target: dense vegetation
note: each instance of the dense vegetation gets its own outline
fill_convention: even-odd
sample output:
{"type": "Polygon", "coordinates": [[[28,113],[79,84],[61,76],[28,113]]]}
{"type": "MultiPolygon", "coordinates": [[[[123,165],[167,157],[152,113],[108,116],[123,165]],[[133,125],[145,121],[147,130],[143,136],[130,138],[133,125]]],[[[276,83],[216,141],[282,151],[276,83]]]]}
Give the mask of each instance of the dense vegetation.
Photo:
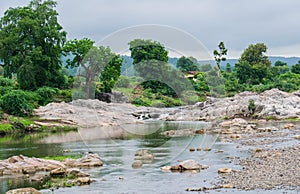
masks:
{"type": "Polygon", "coordinates": [[[226,61],[227,49],[222,41],[218,46],[218,50],[213,51],[215,64],[209,64],[199,65],[199,61],[191,56],[183,56],[177,60],[176,66],[168,63],[169,58],[167,49],[159,42],[152,40],[135,39],[128,43],[133,65],[134,74],[127,76],[127,61],[111,51],[110,47],[95,46],[94,41],[87,38],[68,40],[62,26],[58,22],[58,14],[55,9],[57,3],[52,0],[32,0],[28,6],[7,9],[0,21],[0,103],[1,110],[9,114],[20,116],[30,116],[34,108],[55,101],[67,101],[80,98],[92,98],[102,93],[111,93],[117,91],[127,94],[130,102],[139,105],[163,107],[175,106],[194,103],[203,100],[208,96],[230,96],[243,91],[249,91],[262,92],[269,89],[274,88],[289,92],[300,89],[300,61],[289,69],[287,64],[281,61],[272,64],[266,55],[267,47],[264,43],[251,44],[241,55],[237,63],[233,66],[229,64],[222,69],[219,63],[226,61]],[[126,71],[125,75],[121,75],[122,71],[126,71]],[[73,77],[76,70],[77,76],[73,77]]]}

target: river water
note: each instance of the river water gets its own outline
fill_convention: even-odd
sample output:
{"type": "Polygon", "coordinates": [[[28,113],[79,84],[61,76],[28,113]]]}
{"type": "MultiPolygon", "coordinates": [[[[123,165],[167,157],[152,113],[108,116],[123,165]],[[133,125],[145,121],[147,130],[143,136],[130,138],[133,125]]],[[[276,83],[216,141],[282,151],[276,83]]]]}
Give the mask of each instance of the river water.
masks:
{"type": "MultiPolygon", "coordinates": [[[[5,193],[8,189],[30,186],[41,189],[43,193],[70,193],[74,194],[89,193],[189,193],[184,190],[188,188],[211,187],[218,179],[217,169],[224,167],[237,169],[241,168],[231,158],[247,157],[249,154],[245,148],[240,147],[233,143],[220,142],[219,135],[199,135],[183,137],[175,137],[169,138],[161,135],[161,131],[192,128],[193,129],[199,129],[207,127],[211,124],[202,122],[148,122],[148,123],[107,128],[81,129],[77,132],[71,132],[63,134],[39,135],[29,136],[17,138],[8,138],[1,140],[0,149],[0,159],[4,159],[14,155],[22,154],[28,156],[40,157],[60,155],[81,155],[87,152],[93,152],[99,154],[105,164],[101,167],[88,169],[84,169],[85,172],[89,173],[95,182],[88,186],[84,186],[68,188],[62,188],[52,191],[43,188],[41,184],[27,182],[23,177],[0,177],[0,193],[5,193]],[[159,168],[165,165],[172,165],[177,164],[179,160],[186,160],[191,159],[197,160],[200,164],[209,166],[209,168],[198,173],[170,173],[161,171],[159,168]],[[131,165],[135,158],[134,153],[142,149],[146,149],[150,151],[154,154],[155,158],[153,162],[148,164],[144,164],[141,169],[133,169],[131,165]],[[190,147],[203,149],[201,151],[189,152],[190,147]],[[211,148],[211,151],[203,151],[204,148],[211,148]]],[[[249,194],[256,193],[288,193],[290,192],[277,190],[268,192],[259,190],[251,191],[243,191],[222,189],[218,190],[209,191],[209,193],[245,193],[249,194]]]]}

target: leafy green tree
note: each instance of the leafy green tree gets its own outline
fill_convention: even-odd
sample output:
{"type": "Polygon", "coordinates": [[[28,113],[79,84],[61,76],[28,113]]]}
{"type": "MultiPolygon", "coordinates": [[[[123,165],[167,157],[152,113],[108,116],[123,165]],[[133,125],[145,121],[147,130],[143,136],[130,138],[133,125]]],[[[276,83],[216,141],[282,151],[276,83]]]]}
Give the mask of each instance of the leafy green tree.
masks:
{"type": "Polygon", "coordinates": [[[4,70],[4,76],[9,77],[16,73],[21,88],[31,90],[44,85],[50,86],[63,84],[59,70],[61,67],[61,63],[60,58],[62,45],[64,44],[66,37],[66,33],[58,22],[58,14],[55,9],[56,5],[56,2],[49,0],[45,1],[37,0],[32,0],[28,6],[7,9],[0,21],[0,58],[3,62],[4,70]],[[24,73],[29,73],[29,75],[24,75],[24,73]]]}
{"type": "Polygon", "coordinates": [[[300,61],[299,59],[298,64],[293,65],[291,69],[291,72],[296,74],[300,74],[300,61]]]}
{"type": "Polygon", "coordinates": [[[239,64],[241,62],[248,62],[251,66],[259,64],[264,65],[267,67],[270,67],[271,63],[271,62],[266,55],[263,54],[267,52],[267,46],[263,43],[259,43],[255,44],[250,44],[244,51],[241,56],[239,60],[239,64]]]}
{"type": "Polygon", "coordinates": [[[117,55],[115,55],[104,68],[100,76],[100,80],[103,84],[103,87],[102,92],[111,93],[113,88],[117,82],[121,74],[121,68],[123,59],[122,59],[117,55]]]}
{"type": "Polygon", "coordinates": [[[184,72],[195,71],[199,71],[199,68],[197,64],[197,60],[192,57],[187,57],[183,56],[179,58],[177,62],[176,67],[180,69],[180,70],[184,72]]]}
{"type": "Polygon", "coordinates": [[[104,75],[103,79],[105,80],[106,90],[110,90],[107,88],[111,87],[112,80],[116,80],[120,73],[120,64],[123,61],[116,54],[112,53],[109,47],[99,46],[100,47],[93,46],[94,42],[88,38],[84,38],[80,40],[75,39],[67,42],[63,49],[65,55],[71,54],[74,56],[73,59],[67,59],[67,66],[72,68],[77,67],[82,67],[82,71],[79,72],[79,76],[83,77],[85,80],[85,94],[86,98],[92,98],[95,93],[91,90],[96,77],[98,77],[104,68],[103,76],[104,75]],[[105,73],[105,71],[109,71],[109,73],[113,73],[112,78],[109,78],[109,74],[105,73]]]}
{"type": "Polygon", "coordinates": [[[236,75],[239,80],[240,83],[253,84],[258,84],[263,83],[264,79],[268,77],[269,73],[269,70],[271,63],[268,58],[268,57],[263,54],[267,51],[267,46],[263,43],[257,43],[256,45],[252,44],[247,47],[244,51],[241,56],[238,62],[235,66],[235,71],[236,75]]]}
{"type": "Polygon", "coordinates": [[[217,68],[218,72],[218,76],[220,77],[220,73],[219,73],[221,70],[220,65],[221,61],[226,61],[226,57],[225,57],[227,54],[227,48],[226,50],[224,42],[220,42],[218,46],[219,50],[218,52],[218,50],[214,50],[213,53],[217,68]]]}
{"type": "Polygon", "coordinates": [[[174,97],[180,95],[184,90],[191,89],[192,91],[192,85],[189,80],[185,79],[181,72],[178,71],[169,64],[167,63],[168,59],[168,52],[163,45],[158,42],[150,40],[135,39],[128,43],[130,47],[131,55],[133,59],[134,68],[141,78],[142,77],[145,81],[141,84],[144,89],[151,89],[153,93],[159,93],[165,95],[174,97]]]}

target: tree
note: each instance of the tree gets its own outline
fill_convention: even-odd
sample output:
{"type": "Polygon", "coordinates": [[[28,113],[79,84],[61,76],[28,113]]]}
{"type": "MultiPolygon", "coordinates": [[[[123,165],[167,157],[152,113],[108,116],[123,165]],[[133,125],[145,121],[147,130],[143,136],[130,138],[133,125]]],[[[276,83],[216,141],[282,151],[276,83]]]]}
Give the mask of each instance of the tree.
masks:
{"type": "Polygon", "coordinates": [[[176,67],[180,69],[180,70],[184,72],[195,71],[199,71],[199,68],[197,64],[197,60],[196,59],[192,57],[187,57],[183,56],[179,58],[177,62],[176,67]]]}
{"type": "Polygon", "coordinates": [[[167,63],[168,59],[168,52],[163,45],[156,41],[139,39],[135,39],[128,43],[130,47],[129,49],[131,52],[131,56],[133,59],[134,68],[141,78],[142,77],[145,81],[141,85],[146,89],[150,89],[154,93],[160,93],[164,95],[171,96],[176,97],[174,96],[179,95],[185,90],[192,87],[191,83],[180,74],[180,72],[176,71],[171,65],[167,63]]]}
{"type": "Polygon", "coordinates": [[[264,79],[268,76],[271,63],[268,58],[268,57],[263,54],[267,51],[267,46],[263,43],[257,43],[256,45],[252,44],[247,47],[244,51],[241,56],[238,62],[235,66],[235,71],[236,75],[240,82],[241,83],[254,84],[258,84],[262,83],[264,79]]]}
{"type": "Polygon", "coordinates": [[[103,84],[103,91],[101,92],[111,93],[113,88],[118,80],[121,74],[121,68],[123,59],[122,59],[117,55],[115,55],[104,68],[100,76],[100,80],[103,84]]]}
{"type": "Polygon", "coordinates": [[[220,73],[219,73],[221,69],[220,66],[221,61],[226,61],[226,57],[225,57],[227,54],[227,49],[225,47],[224,42],[220,42],[218,46],[219,50],[218,52],[218,50],[214,50],[213,53],[217,68],[218,72],[218,76],[220,77],[220,73]]]}
{"type": "Polygon", "coordinates": [[[17,74],[18,81],[22,89],[32,90],[45,85],[47,86],[62,85],[62,76],[59,71],[61,67],[60,54],[61,56],[61,50],[66,38],[66,33],[58,22],[57,18],[58,14],[55,9],[56,5],[56,2],[49,0],[43,2],[40,0],[32,0],[28,6],[7,9],[0,21],[0,58],[3,62],[4,70],[4,76],[9,77],[13,74],[17,74]],[[29,71],[31,75],[23,75],[29,71]]]}
{"type": "Polygon", "coordinates": [[[267,67],[270,67],[271,63],[271,62],[266,55],[263,54],[267,52],[267,46],[263,43],[259,43],[255,44],[250,44],[244,51],[241,56],[239,60],[239,62],[248,62],[251,66],[259,64],[264,65],[267,67]]]}
{"type": "MultiPolygon", "coordinates": [[[[79,72],[79,76],[84,77],[85,81],[85,94],[86,98],[91,98],[94,96],[94,92],[91,92],[92,84],[99,75],[103,69],[109,71],[109,72],[120,71],[120,66],[122,62],[118,55],[112,53],[109,47],[100,46],[100,47],[93,46],[94,42],[88,38],[84,38],[80,40],[75,39],[67,42],[63,49],[65,55],[71,54],[74,55],[73,59],[67,59],[67,66],[72,68],[77,67],[83,67],[82,71],[79,72]]],[[[109,76],[107,73],[103,72],[104,76],[107,82],[109,76]]],[[[115,80],[119,73],[117,72],[116,75],[112,75],[115,80]]]]}
{"type": "Polygon", "coordinates": [[[274,65],[274,66],[278,67],[283,66],[288,66],[288,64],[279,60],[277,60],[274,65]]]}
{"type": "Polygon", "coordinates": [[[298,64],[293,65],[291,69],[291,72],[296,74],[300,74],[300,61],[299,59],[298,64]]]}

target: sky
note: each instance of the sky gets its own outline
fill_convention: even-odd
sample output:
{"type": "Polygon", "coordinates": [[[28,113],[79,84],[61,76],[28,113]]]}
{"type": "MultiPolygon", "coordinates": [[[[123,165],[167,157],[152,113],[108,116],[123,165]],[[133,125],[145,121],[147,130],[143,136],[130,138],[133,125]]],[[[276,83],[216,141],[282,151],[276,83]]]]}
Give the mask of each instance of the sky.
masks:
{"type": "MultiPolygon", "coordinates": [[[[132,27],[138,31],[146,31],[147,36],[152,33],[158,36],[162,35],[166,29],[173,29],[173,36],[167,35],[159,37],[157,39],[169,37],[169,42],[165,42],[170,49],[178,48],[171,43],[177,42],[182,45],[186,42],[198,41],[201,49],[205,48],[210,55],[222,40],[228,50],[228,58],[238,58],[247,46],[260,42],[264,42],[268,47],[267,55],[272,56],[284,56],[288,57],[295,56],[300,57],[300,0],[180,0],[93,0],[57,0],[58,3],[57,8],[60,23],[68,34],[68,39],[88,37],[98,42],[107,40],[107,38],[118,37],[125,33],[133,33],[132,27]],[[175,36],[176,31],[185,34],[187,39],[181,38],[182,36],[175,36]],[[150,23],[152,27],[148,29],[150,23]]],[[[6,9],[10,7],[23,6],[28,4],[30,0],[0,0],[0,16],[2,17],[6,9]]],[[[193,55],[193,52],[185,52],[188,46],[194,47],[187,42],[177,53],[193,55]]]]}

